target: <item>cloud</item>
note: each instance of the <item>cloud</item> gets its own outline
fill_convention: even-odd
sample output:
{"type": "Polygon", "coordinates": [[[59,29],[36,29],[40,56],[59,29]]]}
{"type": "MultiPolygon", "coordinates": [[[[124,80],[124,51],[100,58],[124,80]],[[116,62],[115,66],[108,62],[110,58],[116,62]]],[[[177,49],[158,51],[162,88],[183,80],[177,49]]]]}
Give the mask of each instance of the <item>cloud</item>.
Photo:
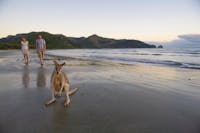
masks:
{"type": "Polygon", "coordinates": [[[161,43],[157,43],[157,45],[160,44],[165,46],[163,47],[169,47],[169,48],[171,47],[175,48],[173,47],[180,47],[178,48],[184,47],[182,48],[187,47],[200,47],[200,34],[183,34],[185,35],[180,35],[179,34],[178,39],[167,42],[161,43]]]}
{"type": "Polygon", "coordinates": [[[181,39],[185,39],[183,40],[193,43],[200,43],[200,34],[187,34],[185,35],[181,35],[177,36],[181,39]]]}

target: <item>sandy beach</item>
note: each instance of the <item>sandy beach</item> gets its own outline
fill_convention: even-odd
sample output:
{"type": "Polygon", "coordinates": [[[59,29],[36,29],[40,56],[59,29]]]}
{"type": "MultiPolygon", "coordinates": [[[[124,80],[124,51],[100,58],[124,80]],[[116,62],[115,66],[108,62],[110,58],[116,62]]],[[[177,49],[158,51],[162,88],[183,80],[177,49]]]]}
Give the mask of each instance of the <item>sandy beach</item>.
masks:
{"type": "Polygon", "coordinates": [[[37,55],[31,51],[31,61],[28,66],[24,65],[21,59],[22,55],[19,51],[9,50],[11,51],[0,51],[0,133],[54,133],[108,133],[200,133],[200,70],[180,68],[166,66],[137,63],[130,65],[105,61],[84,60],[69,58],[63,58],[50,56],[46,56],[45,60],[45,64],[42,68],[38,62],[37,55]],[[67,109],[63,107],[64,95],[58,99],[56,103],[48,107],[43,106],[51,97],[50,84],[50,77],[54,67],[52,60],[60,58],[59,62],[66,62],[64,70],[67,74],[71,84],[71,88],[76,87],[79,89],[77,93],[71,97],[71,106],[67,109]]]}

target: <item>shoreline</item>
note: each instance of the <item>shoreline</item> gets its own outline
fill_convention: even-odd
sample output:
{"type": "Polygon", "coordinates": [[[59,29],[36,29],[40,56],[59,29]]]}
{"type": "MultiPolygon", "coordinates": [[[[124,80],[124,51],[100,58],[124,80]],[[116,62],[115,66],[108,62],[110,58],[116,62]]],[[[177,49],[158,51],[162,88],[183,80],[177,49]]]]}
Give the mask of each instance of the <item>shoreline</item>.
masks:
{"type": "MultiPolygon", "coordinates": [[[[179,62],[173,61],[165,61],[168,63],[159,63],[153,62],[137,61],[129,62],[121,60],[121,61],[112,60],[108,59],[94,59],[86,57],[76,57],[60,55],[56,55],[48,52],[52,51],[50,50],[51,51],[47,51],[45,60],[52,60],[57,59],[58,61],[61,60],[70,60],[83,61],[88,62],[86,61],[97,62],[101,62],[101,63],[105,62],[105,64],[110,64],[108,63],[114,64],[131,65],[140,64],[152,66],[157,66],[166,67],[164,66],[175,68],[191,69],[200,70],[200,67],[194,65],[197,65],[195,64],[185,64],[185,65],[179,62]],[[193,66],[188,66],[191,65],[193,66]]],[[[21,50],[0,50],[0,52],[5,52],[5,53],[9,51],[14,51],[14,52],[18,51],[18,52],[21,50]]],[[[32,50],[29,52],[33,54],[32,55],[36,53],[35,50],[32,50]]],[[[69,50],[83,50],[81,49],[66,49],[69,50]]],[[[1,58],[0,57],[0,61],[5,59],[1,58]]],[[[63,49],[55,49],[58,50],[65,50],[63,49]]],[[[89,49],[83,49],[86,50],[91,50],[89,49]]],[[[20,60],[18,57],[17,61],[20,60]]],[[[145,49],[147,48],[142,48],[145,49]]],[[[97,49],[92,49],[95,50],[97,49]]],[[[136,47],[135,49],[137,49],[136,47]]],[[[139,49],[141,49],[140,47],[139,49]]],[[[35,56],[34,58],[36,58],[35,56]]]]}
{"type": "Polygon", "coordinates": [[[71,83],[71,88],[77,87],[79,89],[77,93],[71,97],[71,103],[70,108],[65,109],[62,104],[64,99],[64,95],[58,99],[56,103],[46,108],[44,103],[51,98],[50,83],[51,74],[54,68],[53,61],[53,57],[46,57],[45,63],[44,67],[40,67],[36,53],[31,53],[32,60],[28,66],[24,65],[20,57],[19,52],[9,52],[7,53],[0,53],[1,57],[12,59],[0,62],[0,122],[0,132],[4,133],[9,132],[59,132],[68,132],[72,133],[81,132],[111,133],[109,132],[122,133],[131,133],[135,132],[150,133],[160,132],[165,133],[198,133],[200,129],[199,127],[200,107],[199,105],[200,101],[200,71],[193,69],[187,69],[156,65],[137,63],[133,65],[127,65],[110,62],[102,62],[87,60],[72,59],[68,58],[58,62],[66,62],[64,69],[71,83]]]}

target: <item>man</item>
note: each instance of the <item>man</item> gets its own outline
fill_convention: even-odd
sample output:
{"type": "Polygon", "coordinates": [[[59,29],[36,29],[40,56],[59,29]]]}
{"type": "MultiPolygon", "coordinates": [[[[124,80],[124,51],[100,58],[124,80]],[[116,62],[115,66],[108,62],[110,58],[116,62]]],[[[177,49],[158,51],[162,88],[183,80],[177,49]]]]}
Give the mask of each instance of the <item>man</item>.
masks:
{"type": "Polygon", "coordinates": [[[44,39],[43,39],[41,35],[38,35],[38,39],[36,41],[36,48],[38,55],[38,56],[40,60],[40,64],[43,65],[44,54],[46,50],[46,43],[44,39]]]}

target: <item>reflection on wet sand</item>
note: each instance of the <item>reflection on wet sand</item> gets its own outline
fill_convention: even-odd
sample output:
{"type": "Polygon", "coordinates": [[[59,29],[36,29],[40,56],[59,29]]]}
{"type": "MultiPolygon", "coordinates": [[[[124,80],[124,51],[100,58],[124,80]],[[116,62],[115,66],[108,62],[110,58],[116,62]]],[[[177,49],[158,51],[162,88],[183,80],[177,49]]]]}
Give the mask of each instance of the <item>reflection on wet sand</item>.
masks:
{"type": "Polygon", "coordinates": [[[44,67],[40,67],[38,68],[37,77],[37,87],[42,88],[42,87],[46,87],[46,81],[45,68],[44,67]]]}
{"type": "Polygon", "coordinates": [[[53,133],[56,132],[63,132],[63,129],[59,128],[56,127],[63,125],[64,125],[65,128],[67,128],[69,124],[69,113],[67,109],[62,109],[65,107],[61,107],[60,105],[57,106],[52,106],[52,110],[51,111],[52,115],[49,119],[50,122],[55,124],[52,125],[52,131],[53,133]],[[59,106],[59,108],[57,107],[59,106]]]}
{"type": "Polygon", "coordinates": [[[30,79],[29,72],[29,68],[26,64],[23,68],[22,82],[22,83],[24,87],[25,88],[29,88],[30,79]]]}

